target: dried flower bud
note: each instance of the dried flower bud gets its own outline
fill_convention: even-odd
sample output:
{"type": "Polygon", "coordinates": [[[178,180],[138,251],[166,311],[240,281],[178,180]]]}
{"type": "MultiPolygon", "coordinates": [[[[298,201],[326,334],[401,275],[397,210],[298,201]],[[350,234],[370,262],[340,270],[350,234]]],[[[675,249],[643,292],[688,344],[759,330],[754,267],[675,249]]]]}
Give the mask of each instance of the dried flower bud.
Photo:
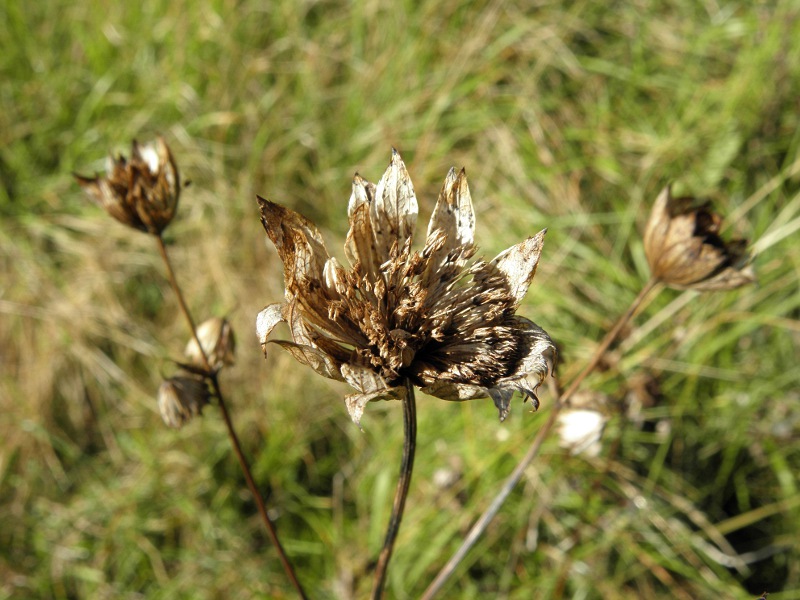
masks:
{"type": "Polygon", "coordinates": [[[158,405],[163,420],[168,427],[180,428],[187,423],[195,416],[201,414],[203,407],[208,404],[209,396],[209,391],[204,378],[189,376],[175,376],[164,381],[161,385],[158,392],[158,405]]]}
{"type": "Polygon", "coordinates": [[[598,456],[602,446],[600,440],[607,419],[603,414],[595,410],[585,409],[564,409],[558,417],[558,433],[561,447],[569,449],[571,454],[575,455],[583,453],[589,456],[598,456]]]}
{"type": "Polygon", "coordinates": [[[699,203],[693,198],[673,198],[668,185],[659,195],[652,210],[644,235],[645,252],[653,277],[674,288],[703,291],[728,290],[753,282],[755,278],[752,268],[747,265],[746,240],[723,241],[718,234],[722,218],[711,211],[710,203],[699,203]]]}
{"type": "Polygon", "coordinates": [[[172,221],[177,206],[180,192],[180,179],[178,170],[171,153],[164,139],[159,136],[155,143],[142,146],[133,140],[130,161],[121,155],[116,158],[109,156],[106,176],[85,177],[75,174],[76,180],[92,199],[114,218],[124,224],[141,231],[157,235],[172,221]]]}
{"type": "MultiPolygon", "coordinates": [[[[214,317],[203,322],[197,329],[197,334],[210,366],[215,371],[226,365],[232,365],[235,361],[235,340],[232,328],[228,320],[218,317],[214,317]]],[[[201,367],[205,367],[205,363],[201,352],[196,340],[192,337],[185,348],[185,354],[191,364],[201,367]]]]}

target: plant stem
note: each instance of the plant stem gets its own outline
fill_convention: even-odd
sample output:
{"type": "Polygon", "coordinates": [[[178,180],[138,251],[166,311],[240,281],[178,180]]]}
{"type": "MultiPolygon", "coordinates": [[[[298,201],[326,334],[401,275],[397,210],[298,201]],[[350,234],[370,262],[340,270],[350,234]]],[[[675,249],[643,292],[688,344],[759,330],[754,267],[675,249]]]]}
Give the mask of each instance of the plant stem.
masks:
{"type": "Polygon", "coordinates": [[[180,308],[188,324],[194,339],[200,351],[206,371],[219,405],[233,449],[244,475],[248,487],[255,500],[260,516],[266,527],[269,536],[278,553],[279,559],[286,574],[301,598],[305,600],[307,597],[280,542],[274,525],[268,515],[264,500],[255,483],[251,470],[242,450],[238,437],[236,433],[219,384],[218,373],[211,368],[208,358],[199,338],[194,321],[186,303],[167,252],[166,246],[161,236],[157,234],[158,247],[162,258],[166,266],[167,273],[171,286],[177,297],[180,308]]]}
{"type": "Polygon", "coordinates": [[[371,599],[378,600],[382,597],[389,562],[393,551],[395,541],[401,522],[412,475],[415,452],[417,423],[416,425],[416,417],[415,394],[413,384],[407,379],[405,383],[406,387],[406,396],[403,401],[404,433],[404,439],[403,452],[400,471],[390,519],[383,547],[379,556],[375,572],[371,599]]]}
{"type": "Polygon", "coordinates": [[[561,410],[586,378],[598,365],[619,334],[632,317],[650,291],[658,284],[657,280],[651,278],[644,286],[625,312],[608,332],[595,351],[591,359],[566,390],[560,394],[553,406],[548,419],[538,432],[525,455],[517,465],[489,506],[472,527],[457,551],[440,571],[422,595],[420,600],[431,600],[438,593],[460,563],[488,526],[521,478],[524,472],[538,454],[545,439],[553,427],[561,410]]]}

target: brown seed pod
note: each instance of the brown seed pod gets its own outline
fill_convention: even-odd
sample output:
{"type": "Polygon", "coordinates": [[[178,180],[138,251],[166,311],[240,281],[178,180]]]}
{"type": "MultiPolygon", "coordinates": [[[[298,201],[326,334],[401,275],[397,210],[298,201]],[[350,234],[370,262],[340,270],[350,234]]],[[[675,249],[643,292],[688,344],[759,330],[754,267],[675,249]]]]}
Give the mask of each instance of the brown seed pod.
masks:
{"type": "Polygon", "coordinates": [[[209,390],[204,378],[186,375],[187,376],[174,376],[164,381],[158,389],[158,406],[163,420],[168,427],[180,428],[187,423],[195,416],[201,414],[203,407],[209,402],[209,390]]]}
{"type": "Polygon", "coordinates": [[[753,282],[755,278],[752,267],[747,264],[746,240],[723,241],[719,234],[722,217],[712,212],[710,203],[701,203],[690,197],[672,198],[669,185],[659,195],[654,205],[644,233],[644,249],[653,277],[674,288],[704,291],[728,290],[753,282]]]}
{"type": "Polygon", "coordinates": [[[169,148],[163,138],[159,137],[154,143],[141,146],[134,140],[130,160],[123,156],[109,157],[106,176],[87,177],[75,174],[75,178],[91,199],[105,209],[107,213],[120,222],[137,230],[159,235],[173,219],[177,206],[180,193],[180,175],[169,148]]]}

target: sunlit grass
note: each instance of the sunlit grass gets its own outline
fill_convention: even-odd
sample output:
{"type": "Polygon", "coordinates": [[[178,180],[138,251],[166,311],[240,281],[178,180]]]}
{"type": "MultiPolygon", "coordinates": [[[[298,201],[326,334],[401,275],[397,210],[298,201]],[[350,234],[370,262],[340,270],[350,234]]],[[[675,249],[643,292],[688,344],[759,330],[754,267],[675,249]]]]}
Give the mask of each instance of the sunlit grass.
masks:
{"type": "MultiPolygon", "coordinates": [[[[287,598],[293,596],[265,536],[214,408],[179,433],[162,427],[154,393],[188,340],[151,239],[133,234],[87,203],[69,173],[101,171],[106,152],[127,150],[131,139],[166,135],[185,178],[192,180],[167,237],[181,284],[198,319],[228,314],[239,339],[238,364],[221,376],[237,427],[301,579],[314,598],[364,597],[386,523],[403,440],[399,404],[375,403],[365,413],[362,432],[350,422],[342,401],[346,387],[317,377],[277,351],[264,360],[253,333],[254,314],[283,295],[281,267],[258,222],[255,193],[291,206],[321,224],[330,250],[341,258],[352,173],[377,180],[396,146],[403,154],[420,200],[420,224],[426,223],[448,167],[466,167],[478,217],[477,242],[487,257],[548,226],[543,260],[520,312],[546,329],[561,347],[560,377],[568,382],[648,276],[639,233],[650,204],[664,184],[674,180],[678,192],[709,196],[729,218],[731,232],[756,240],[758,286],[717,295],[665,291],[645,307],[604,369],[586,383],[610,396],[610,417],[600,458],[569,457],[552,441],[447,588],[443,598],[754,598],[766,589],[775,600],[800,594],[800,434],[798,191],[800,14],[790,1],[752,8],[746,3],[547,4],[357,3],[166,2],[73,4],[50,1],[4,4],[0,10],[0,314],[0,596],[71,598],[287,598]]],[[[515,401],[510,419],[499,425],[491,402],[452,404],[420,397],[418,456],[408,507],[389,575],[388,597],[417,598],[528,446],[543,420],[515,401]]]]}

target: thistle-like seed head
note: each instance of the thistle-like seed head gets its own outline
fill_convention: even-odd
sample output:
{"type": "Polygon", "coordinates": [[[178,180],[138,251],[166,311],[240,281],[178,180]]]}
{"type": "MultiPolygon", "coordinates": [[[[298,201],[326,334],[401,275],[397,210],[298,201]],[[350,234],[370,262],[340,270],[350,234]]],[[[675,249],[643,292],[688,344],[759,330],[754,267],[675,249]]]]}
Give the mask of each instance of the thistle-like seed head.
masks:
{"type": "Polygon", "coordinates": [[[352,268],[347,269],[328,253],[317,227],[299,213],[259,197],[262,223],[284,264],[285,301],[267,306],[257,317],[257,333],[264,350],[270,342],[284,348],[298,360],[326,377],[346,381],[358,391],[344,400],[352,418],[357,424],[368,401],[404,397],[406,379],[420,387],[423,392],[449,401],[491,397],[504,420],[512,394],[518,390],[538,407],[535,391],[552,366],[556,351],[545,330],[515,313],[533,278],[543,244],[545,230],[508,249],[490,262],[473,260],[475,217],[465,172],[449,171],[432,216],[424,246],[419,252],[410,250],[419,206],[406,166],[395,150],[388,168],[376,186],[355,174],[348,209],[350,227],[344,250],[352,268]],[[268,339],[278,322],[288,322],[292,341],[268,339]]]}
{"type": "MultiPolygon", "coordinates": [[[[235,339],[231,325],[227,319],[217,317],[213,317],[200,324],[197,329],[197,334],[210,366],[213,371],[217,371],[224,366],[235,364],[235,339]]],[[[195,339],[191,338],[185,349],[185,355],[192,365],[203,368],[205,367],[202,353],[195,339]]]]}
{"type": "Polygon", "coordinates": [[[130,161],[123,156],[109,157],[106,176],[85,177],[75,174],[75,178],[91,199],[105,209],[108,214],[125,225],[144,232],[159,235],[173,219],[177,206],[180,193],[180,175],[169,148],[163,138],[159,137],[154,143],[141,146],[133,140],[130,161]]]}
{"type": "Polygon", "coordinates": [[[180,428],[187,423],[195,416],[201,414],[203,407],[209,402],[209,391],[205,379],[201,377],[185,375],[187,376],[174,376],[164,381],[158,391],[158,406],[163,420],[167,426],[174,428],[180,428]]]}
{"type": "Polygon", "coordinates": [[[644,238],[645,253],[654,278],[674,288],[703,291],[728,290],[753,282],[755,277],[752,267],[747,264],[746,240],[734,240],[726,242],[719,236],[721,217],[712,211],[710,203],[701,203],[690,197],[673,198],[668,185],[661,193],[656,200],[646,227],[644,238]]]}

